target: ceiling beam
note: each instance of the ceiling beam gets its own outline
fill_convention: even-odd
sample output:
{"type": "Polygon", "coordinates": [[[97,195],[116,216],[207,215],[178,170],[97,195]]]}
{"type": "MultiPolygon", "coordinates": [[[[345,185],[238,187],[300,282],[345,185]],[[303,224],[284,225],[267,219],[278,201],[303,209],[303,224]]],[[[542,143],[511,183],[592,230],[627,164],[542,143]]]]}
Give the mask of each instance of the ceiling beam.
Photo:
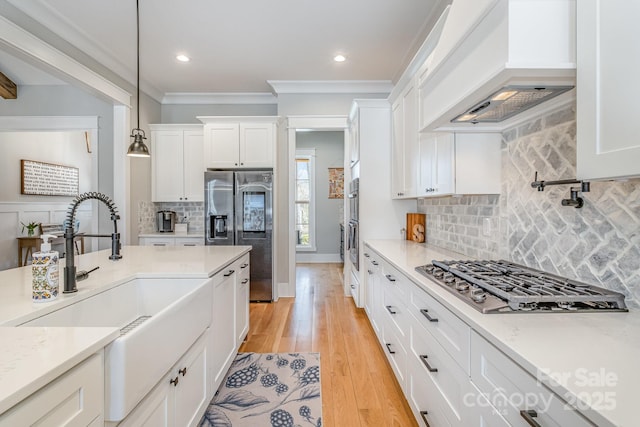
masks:
{"type": "Polygon", "coordinates": [[[0,97],[7,99],[17,99],[17,87],[15,83],[2,73],[0,71],[0,97]]]}

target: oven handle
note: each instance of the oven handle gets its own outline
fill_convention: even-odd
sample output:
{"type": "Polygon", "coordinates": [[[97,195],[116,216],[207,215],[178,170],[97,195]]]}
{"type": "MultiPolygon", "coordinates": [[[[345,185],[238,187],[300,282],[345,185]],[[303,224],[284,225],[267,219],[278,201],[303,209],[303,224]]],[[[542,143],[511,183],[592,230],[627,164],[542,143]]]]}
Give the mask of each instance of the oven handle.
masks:
{"type": "Polygon", "coordinates": [[[538,417],[537,416],[537,412],[534,410],[521,410],[520,413],[521,417],[532,427],[541,427],[541,426],[534,418],[538,417]]]}

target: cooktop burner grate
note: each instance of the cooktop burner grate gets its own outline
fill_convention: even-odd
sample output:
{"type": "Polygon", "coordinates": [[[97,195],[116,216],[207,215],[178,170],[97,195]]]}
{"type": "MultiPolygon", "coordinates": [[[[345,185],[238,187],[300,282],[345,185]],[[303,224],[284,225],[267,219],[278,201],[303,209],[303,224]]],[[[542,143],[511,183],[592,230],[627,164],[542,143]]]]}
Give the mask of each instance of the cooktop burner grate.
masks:
{"type": "Polygon", "coordinates": [[[417,267],[417,271],[426,276],[430,277],[477,309],[484,312],[543,311],[627,311],[623,294],[503,260],[497,261],[434,261],[430,264],[417,267]]]}

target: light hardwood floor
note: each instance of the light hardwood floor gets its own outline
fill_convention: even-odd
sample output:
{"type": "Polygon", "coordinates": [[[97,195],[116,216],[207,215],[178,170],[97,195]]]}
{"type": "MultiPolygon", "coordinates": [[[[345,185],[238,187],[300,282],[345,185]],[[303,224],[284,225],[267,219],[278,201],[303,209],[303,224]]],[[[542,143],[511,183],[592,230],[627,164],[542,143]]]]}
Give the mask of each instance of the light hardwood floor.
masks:
{"type": "Polygon", "coordinates": [[[275,303],[252,303],[250,309],[250,330],[246,341],[240,348],[240,352],[320,352],[323,408],[323,426],[334,427],[351,427],[362,426],[389,427],[394,426],[409,427],[417,424],[363,309],[356,308],[351,298],[344,296],[342,286],[342,264],[297,264],[297,298],[281,298],[275,303]]]}

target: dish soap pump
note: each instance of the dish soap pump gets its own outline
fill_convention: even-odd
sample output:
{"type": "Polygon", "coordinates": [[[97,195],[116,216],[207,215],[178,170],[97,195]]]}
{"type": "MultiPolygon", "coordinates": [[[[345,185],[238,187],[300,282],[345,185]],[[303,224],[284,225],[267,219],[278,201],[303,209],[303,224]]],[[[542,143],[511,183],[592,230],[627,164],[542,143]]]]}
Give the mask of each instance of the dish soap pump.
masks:
{"type": "Polygon", "coordinates": [[[59,289],[59,252],[51,250],[51,245],[48,240],[56,237],[56,236],[45,234],[40,237],[43,241],[40,251],[33,254],[32,259],[32,298],[34,302],[45,302],[54,300],[57,297],[59,289]]]}

